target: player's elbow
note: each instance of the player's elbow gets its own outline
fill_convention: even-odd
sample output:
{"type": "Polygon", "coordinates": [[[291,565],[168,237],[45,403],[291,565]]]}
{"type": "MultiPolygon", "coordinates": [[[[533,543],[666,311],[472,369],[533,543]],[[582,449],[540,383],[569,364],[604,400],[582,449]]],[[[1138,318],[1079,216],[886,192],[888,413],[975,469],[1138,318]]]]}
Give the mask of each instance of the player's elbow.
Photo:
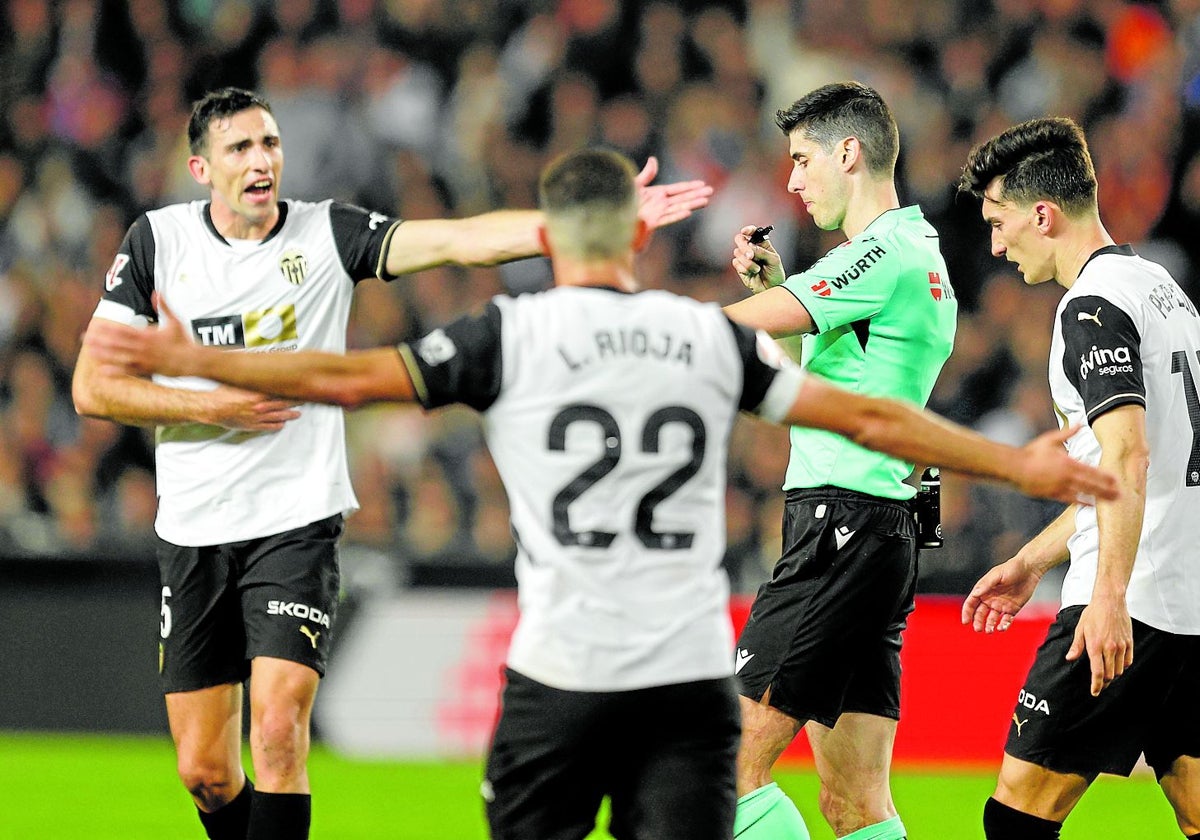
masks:
{"type": "Polygon", "coordinates": [[[868,449],[895,454],[896,450],[904,443],[905,431],[903,420],[904,409],[897,403],[887,400],[873,400],[858,408],[854,415],[852,432],[848,436],[858,445],[868,449]]]}
{"type": "Polygon", "coordinates": [[[108,416],[107,406],[92,378],[77,373],[72,380],[71,392],[74,409],[79,416],[104,419],[108,416]]]}
{"type": "Polygon", "coordinates": [[[370,381],[361,377],[331,377],[319,385],[316,401],[329,404],[336,405],[346,410],[354,410],[375,401],[370,381]]]}

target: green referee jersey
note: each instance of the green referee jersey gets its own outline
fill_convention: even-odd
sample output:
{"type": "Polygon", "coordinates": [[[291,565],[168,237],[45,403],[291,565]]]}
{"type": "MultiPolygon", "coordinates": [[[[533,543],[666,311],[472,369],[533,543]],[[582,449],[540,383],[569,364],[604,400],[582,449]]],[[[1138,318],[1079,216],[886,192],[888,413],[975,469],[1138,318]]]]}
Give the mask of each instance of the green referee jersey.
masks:
{"type": "MultiPolygon", "coordinates": [[[[803,368],[859,394],[899,399],[923,407],[952,348],[956,327],[957,303],[939,247],[939,236],[916,205],[887,211],[875,219],[863,232],[829,252],[808,270],[789,277],[783,284],[808,309],[817,331],[803,338],[803,368]]],[[[889,499],[908,499],[915,492],[905,481],[913,465],[863,448],[836,434],[795,426],[790,430],[791,448],[784,490],[831,485],[889,499]]]]}

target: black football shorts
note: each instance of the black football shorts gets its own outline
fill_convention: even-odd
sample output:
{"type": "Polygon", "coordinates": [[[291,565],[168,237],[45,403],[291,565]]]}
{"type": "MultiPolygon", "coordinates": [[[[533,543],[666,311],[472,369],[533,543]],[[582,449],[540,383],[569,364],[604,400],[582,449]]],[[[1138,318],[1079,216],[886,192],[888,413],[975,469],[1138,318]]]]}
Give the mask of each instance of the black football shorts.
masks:
{"type": "Polygon", "coordinates": [[[736,800],[736,756],[740,734],[740,714],[731,677],[617,692],[583,692],[558,690],[507,669],[499,720],[487,760],[483,793],[492,840],[581,840],[593,832],[603,796],[610,796],[611,814],[610,831],[615,840],[727,840],[732,837],[736,800]]]}
{"type": "Polygon", "coordinates": [[[1072,663],[1066,660],[1083,607],[1074,605],[1059,612],[1018,695],[1005,749],[1008,754],[1054,771],[1091,777],[1100,772],[1128,776],[1142,753],[1160,778],[1180,755],[1200,756],[1200,637],[1170,634],[1134,620],[1134,663],[1095,697],[1090,694],[1090,662],[1086,653],[1072,663]]]}
{"type": "Polygon", "coordinates": [[[737,645],[734,662],[742,695],[758,702],[770,689],[769,704],[801,722],[811,720],[832,728],[842,712],[860,712],[898,720],[900,708],[900,663],[901,633],[914,606],[916,575],[916,528],[909,505],[837,488],[825,487],[787,492],[783,528],[783,553],[770,580],[761,586],[737,645]]]}
{"type": "Polygon", "coordinates": [[[161,585],[159,671],[164,693],[179,692],[244,681],[249,676],[251,659],[262,655],[306,664],[324,676],[340,586],[337,543],[343,529],[343,517],[339,514],[274,536],[204,547],[181,547],[159,540],[158,557],[161,585]]]}

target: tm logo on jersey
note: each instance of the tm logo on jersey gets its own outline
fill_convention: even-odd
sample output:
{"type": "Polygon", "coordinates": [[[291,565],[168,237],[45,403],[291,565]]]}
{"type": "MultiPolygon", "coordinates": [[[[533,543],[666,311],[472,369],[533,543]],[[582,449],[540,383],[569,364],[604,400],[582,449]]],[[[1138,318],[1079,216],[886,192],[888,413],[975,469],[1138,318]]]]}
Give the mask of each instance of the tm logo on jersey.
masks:
{"type": "Polygon", "coordinates": [[[822,280],[810,287],[818,296],[829,297],[835,289],[839,290],[845,288],[852,282],[860,277],[883,257],[887,252],[882,246],[876,245],[865,252],[863,256],[853,263],[848,270],[828,280],[822,280]]]}
{"type": "Polygon", "coordinates": [[[288,304],[236,315],[207,318],[197,318],[192,321],[193,333],[199,343],[205,346],[230,347],[263,347],[298,340],[295,306],[288,304]]]}
{"type": "Polygon", "coordinates": [[[1089,374],[1094,371],[1102,376],[1133,372],[1131,353],[1129,347],[1123,346],[1111,349],[1103,348],[1093,345],[1088,353],[1080,356],[1080,375],[1082,379],[1086,380],[1089,374]]]}

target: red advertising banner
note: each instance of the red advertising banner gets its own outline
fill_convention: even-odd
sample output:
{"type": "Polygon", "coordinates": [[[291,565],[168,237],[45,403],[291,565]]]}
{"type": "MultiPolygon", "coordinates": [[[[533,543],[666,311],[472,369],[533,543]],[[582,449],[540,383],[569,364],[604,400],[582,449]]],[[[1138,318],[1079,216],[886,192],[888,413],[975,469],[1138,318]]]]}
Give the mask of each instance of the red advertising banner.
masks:
{"type": "MultiPolygon", "coordinates": [[[[901,716],[893,760],[899,766],[951,764],[960,767],[966,764],[999,765],[1005,739],[1023,679],[1057,609],[1057,604],[1032,604],[1026,607],[1005,633],[978,634],[960,622],[961,598],[944,596],[919,596],[915,612],[910,617],[902,651],[902,689],[901,716]]],[[[735,627],[740,629],[749,614],[750,598],[735,597],[730,608],[735,627]]],[[[785,754],[786,759],[811,762],[811,752],[802,734],[785,754]]]]}

